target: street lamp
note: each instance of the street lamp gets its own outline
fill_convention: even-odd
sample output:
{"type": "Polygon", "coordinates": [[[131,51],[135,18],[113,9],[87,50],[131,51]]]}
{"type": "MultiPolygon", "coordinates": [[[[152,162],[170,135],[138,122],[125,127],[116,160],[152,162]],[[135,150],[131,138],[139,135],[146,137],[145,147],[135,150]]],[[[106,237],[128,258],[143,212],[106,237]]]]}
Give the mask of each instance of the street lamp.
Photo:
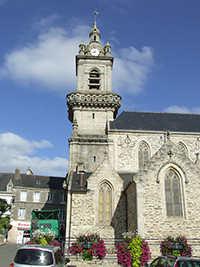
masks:
{"type": "Polygon", "coordinates": [[[67,188],[67,184],[65,179],[63,183],[63,188],[66,195],[67,188]]]}

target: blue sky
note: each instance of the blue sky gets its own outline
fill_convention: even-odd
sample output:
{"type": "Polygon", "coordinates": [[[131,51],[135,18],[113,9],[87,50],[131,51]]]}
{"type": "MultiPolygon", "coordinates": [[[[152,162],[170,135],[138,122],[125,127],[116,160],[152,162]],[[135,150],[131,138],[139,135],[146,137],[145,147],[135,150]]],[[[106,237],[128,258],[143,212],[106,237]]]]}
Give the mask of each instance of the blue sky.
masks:
{"type": "Polygon", "coordinates": [[[71,135],[72,126],[67,117],[66,94],[76,90],[75,61],[75,56],[78,52],[78,47],[82,40],[87,44],[89,39],[88,35],[93,25],[95,7],[99,13],[97,17],[97,26],[101,33],[101,43],[105,45],[108,40],[111,45],[111,53],[115,57],[113,71],[113,92],[119,93],[122,97],[122,106],[119,112],[126,110],[165,112],[200,113],[200,33],[200,0],[87,0],[83,1],[77,0],[0,0],[0,89],[1,95],[0,114],[0,172],[14,172],[15,168],[19,167],[21,172],[25,172],[29,164],[34,174],[43,175],[65,176],[68,166],[68,139],[71,135]]]}

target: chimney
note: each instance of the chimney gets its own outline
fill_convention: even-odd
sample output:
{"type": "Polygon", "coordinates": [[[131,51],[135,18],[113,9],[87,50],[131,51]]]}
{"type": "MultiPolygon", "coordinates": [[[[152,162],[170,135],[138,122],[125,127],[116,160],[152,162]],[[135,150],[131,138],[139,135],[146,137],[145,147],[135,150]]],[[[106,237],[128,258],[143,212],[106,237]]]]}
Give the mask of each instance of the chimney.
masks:
{"type": "Polygon", "coordinates": [[[18,167],[15,169],[15,179],[20,179],[20,171],[18,167]]]}
{"type": "Polygon", "coordinates": [[[84,182],[83,175],[84,177],[84,172],[80,172],[79,175],[79,185],[80,187],[84,187],[84,182]]]}

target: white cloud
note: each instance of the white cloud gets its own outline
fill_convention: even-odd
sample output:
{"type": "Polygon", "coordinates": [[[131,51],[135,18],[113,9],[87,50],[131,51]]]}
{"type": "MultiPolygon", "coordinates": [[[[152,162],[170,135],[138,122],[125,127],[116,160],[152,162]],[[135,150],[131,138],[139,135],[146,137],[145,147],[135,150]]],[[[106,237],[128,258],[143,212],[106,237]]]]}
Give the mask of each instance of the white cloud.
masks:
{"type": "Polygon", "coordinates": [[[84,36],[88,35],[89,27],[82,25],[84,26],[77,26],[72,33],[69,33],[60,28],[51,28],[45,33],[39,35],[37,41],[22,48],[14,51],[9,54],[5,55],[5,60],[4,65],[0,70],[0,76],[9,78],[9,77],[16,81],[20,82],[27,86],[31,84],[40,85],[40,89],[45,88],[45,87],[59,94],[66,93],[66,88],[71,86],[75,87],[76,78],[75,73],[75,56],[78,52],[78,47],[83,37],[84,36]]]}
{"type": "MultiPolygon", "coordinates": [[[[58,94],[67,94],[67,88],[75,88],[76,79],[75,72],[75,56],[78,52],[78,47],[82,40],[87,44],[88,42],[88,37],[91,27],[85,25],[77,26],[71,32],[63,30],[62,28],[50,28],[44,32],[44,28],[57,18],[55,14],[51,16],[41,21],[33,27],[37,28],[40,24],[43,33],[39,35],[35,43],[28,44],[22,48],[5,55],[5,60],[4,64],[0,69],[0,77],[12,78],[15,81],[21,82],[26,86],[33,84],[39,85],[34,88],[37,88],[51,90],[58,94]]],[[[153,51],[150,47],[143,47],[141,52],[131,46],[111,53],[115,55],[115,59],[113,73],[113,91],[120,93],[125,93],[134,94],[143,90],[145,83],[154,64],[153,51]]]]}
{"type": "Polygon", "coordinates": [[[178,105],[174,105],[172,106],[171,106],[163,110],[164,112],[177,113],[194,113],[199,114],[200,112],[200,107],[197,107],[191,108],[191,110],[186,107],[182,106],[183,107],[176,106],[178,105]]]}
{"type": "Polygon", "coordinates": [[[114,66],[113,71],[113,88],[115,92],[122,93],[134,94],[144,90],[144,86],[148,78],[148,76],[152,69],[154,65],[153,50],[149,47],[143,47],[141,52],[135,48],[131,46],[132,47],[125,48],[120,51],[116,54],[114,66]]]}
{"type": "Polygon", "coordinates": [[[38,149],[47,148],[51,148],[54,146],[50,142],[46,140],[36,141],[30,141],[10,132],[0,134],[0,168],[1,172],[14,172],[15,168],[18,167],[25,173],[29,164],[31,164],[33,172],[46,175],[51,175],[64,176],[67,170],[68,165],[68,161],[66,159],[57,157],[50,159],[46,157],[41,157],[43,158],[38,157],[30,156],[37,152],[38,149]]]}

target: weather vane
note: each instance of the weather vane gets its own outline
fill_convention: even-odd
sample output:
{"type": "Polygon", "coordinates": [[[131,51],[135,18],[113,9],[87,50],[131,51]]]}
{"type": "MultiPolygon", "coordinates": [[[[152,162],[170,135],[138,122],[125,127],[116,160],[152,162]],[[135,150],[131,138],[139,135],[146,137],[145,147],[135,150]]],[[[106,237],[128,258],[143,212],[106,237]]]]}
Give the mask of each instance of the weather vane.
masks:
{"type": "Polygon", "coordinates": [[[96,21],[96,17],[98,14],[96,7],[94,12],[95,16],[95,23],[96,21]]]}

